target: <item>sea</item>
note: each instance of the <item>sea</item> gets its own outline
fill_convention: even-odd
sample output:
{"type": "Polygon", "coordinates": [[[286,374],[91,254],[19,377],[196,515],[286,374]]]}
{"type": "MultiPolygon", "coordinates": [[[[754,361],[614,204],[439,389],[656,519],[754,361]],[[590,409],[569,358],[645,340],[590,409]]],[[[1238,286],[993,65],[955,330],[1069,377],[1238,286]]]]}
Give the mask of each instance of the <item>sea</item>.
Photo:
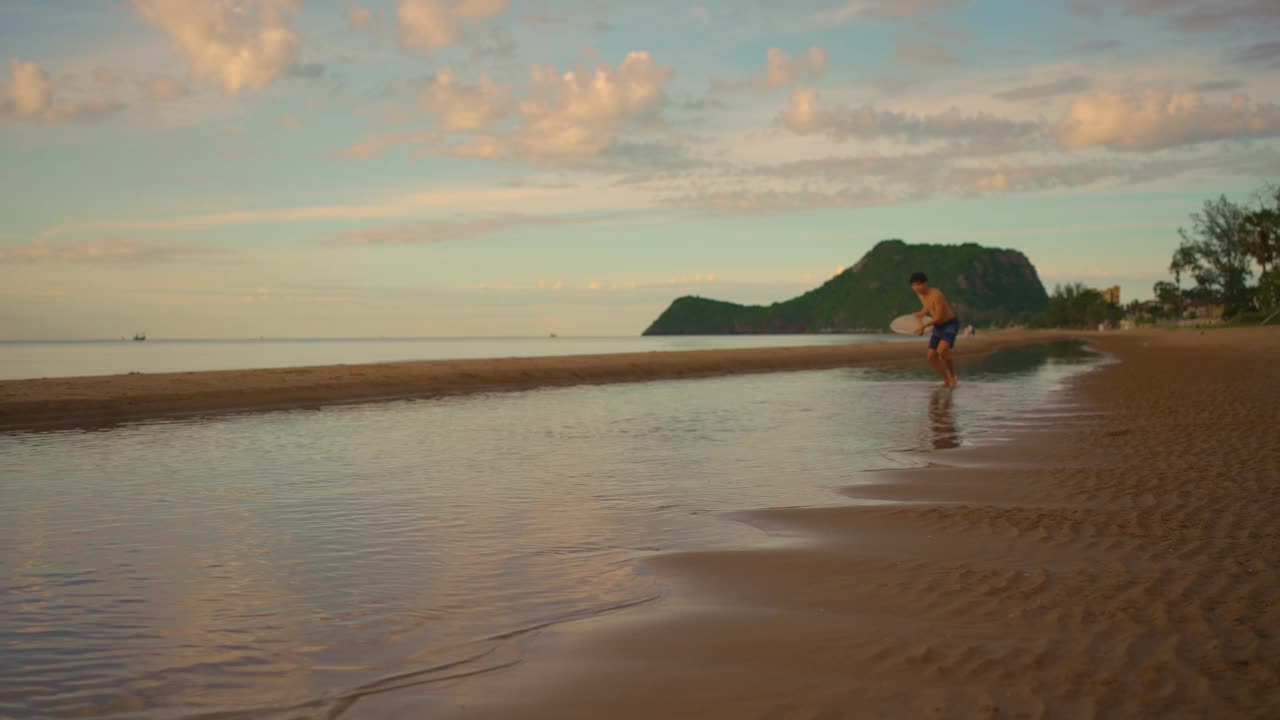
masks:
{"type": "Polygon", "coordinates": [[[820,334],[814,335],[644,336],[598,337],[367,338],[235,339],[231,340],[183,339],[44,341],[0,341],[0,380],[54,377],[313,366],[429,360],[466,359],[772,347],[893,342],[921,342],[919,338],[880,334],[820,334]]]}
{"type": "MultiPolygon", "coordinates": [[[[453,677],[479,677],[524,660],[523,644],[544,627],[662,602],[664,586],[640,561],[655,554],[697,549],[753,547],[771,541],[764,532],[734,519],[737,510],[844,503],[835,490],[859,482],[869,470],[921,466],[955,448],[1003,441],[1023,417],[1073,412],[1068,385],[1100,360],[1077,343],[1010,349],[960,363],[960,388],[941,390],[927,367],[888,371],[856,368],[542,389],[135,423],[83,431],[11,432],[0,437],[0,717],[193,718],[372,717],[374,700],[410,692],[427,707],[447,703],[453,677]]],[[[6,348],[6,359],[41,356],[45,374],[194,368],[238,362],[351,362],[479,354],[494,341],[199,343],[146,342],[135,345],[60,344],[6,348]],[[107,347],[112,360],[67,357],[107,347]]],[[[528,340],[501,344],[504,353],[553,354],[608,347],[611,351],[760,345],[776,339],[528,340]]]]}

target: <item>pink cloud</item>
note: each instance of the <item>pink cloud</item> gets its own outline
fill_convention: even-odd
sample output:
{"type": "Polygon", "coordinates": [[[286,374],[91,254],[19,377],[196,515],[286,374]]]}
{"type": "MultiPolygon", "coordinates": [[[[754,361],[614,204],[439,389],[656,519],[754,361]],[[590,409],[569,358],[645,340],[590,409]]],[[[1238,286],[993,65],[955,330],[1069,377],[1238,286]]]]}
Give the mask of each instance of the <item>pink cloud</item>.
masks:
{"type": "Polygon", "coordinates": [[[1083,148],[1101,146],[1120,151],[1148,151],[1212,141],[1280,136],[1280,108],[1272,104],[1252,104],[1247,96],[1238,94],[1225,103],[1209,103],[1196,91],[1178,93],[1155,88],[1139,94],[1102,90],[1076,98],[1055,130],[1057,142],[1065,148],[1083,148]]]}
{"type": "Polygon", "coordinates": [[[400,45],[404,48],[419,48],[429,50],[439,50],[454,44],[462,35],[464,21],[490,18],[505,11],[508,4],[506,0],[399,0],[396,12],[400,45]]]}
{"type": "Polygon", "coordinates": [[[132,0],[133,8],[142,19],[170,36],[174,50],[188,59],[192,75],[217,85],[229,96],[248,90],[262,90],[296,63],[300,42],[299,36],[291,24],[299,6],[298,0],[264,0],[248,5],[230,0],[132,0]]]}
{"type": "Polygon", "coordinates": [[[188,256],[217,254],[225,251],[220,248],[163,241],[141,241],[118,237],[107,237],[89,241],[65,242],[50,242],[38,239],[26,244],[0,247],[0,263],[122,263],[166,261],[188,256]]]}
{"type": "Polygon", "coordinates": [[[818,93],[812,89],[799,88],[793,93],[790,105],[777,118],[780,124],[798,134],[823,134],[837,141],[858,138],[898,137],[910,141],[938,139],[980,139],[993,140],[1031,137],[1040,131],[1039,124],[1009,120],[986,112],[967,114],[957,108],[930,114],[916,114],[877,109],[869,104],[854,108],[841,105],[826,107],[820,105],[818,93]]]}

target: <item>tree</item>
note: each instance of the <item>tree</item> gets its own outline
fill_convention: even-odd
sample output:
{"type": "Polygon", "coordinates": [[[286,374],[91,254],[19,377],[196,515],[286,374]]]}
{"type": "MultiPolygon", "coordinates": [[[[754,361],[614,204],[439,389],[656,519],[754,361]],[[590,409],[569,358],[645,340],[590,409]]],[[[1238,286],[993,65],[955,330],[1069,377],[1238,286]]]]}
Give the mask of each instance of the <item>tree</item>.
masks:
{"type": "Polygon", "coordinates": [[[1181,297],[1181,292],[1177,284],[1166,281],[1159,281],[1153,285],[1153,293],[1162,308],[1172,308],[1175,316],[1180,315],[1182,302],[1181,297]]]}
{"type": "Polygon", "coordinates": [[[1179,229],[1182,242],[1174,254],[1169,268],[1180,286],[1183,275],[1189,275],[1197,284],[1190,296],[1225,303],[1231,313],[1248,307],[1249,299],[1248,279],[1252,276],[1248,215],[1244,208],[1229,201],[1224,195],[1217,200],[1206,201],[1202,212],[1190,215],[1192,229],[1179,229]]]}
{"type": "Polygon", "coordinates": [[[1120,307],[1107,301],[1099,291],[1087,288],[1081,282],[1072,284],[1055,286],[1046,311],[1035,318],[1034,325],[1044,327],[1057,327],[1094,328],[1103,323],[1117,323],[1123,318],[1123,312],[1120,307]]]}
{"type": "Polygon", "coordinates": [[[1258,290],[1258,296],[1263,308],[1272,308],[1280,306],[1280,269],[1275,269],[1260,279],[1258,290]]]}
{"type": "Polygon", "coordinates": [[[1269,187],[1253,195],[1258,208],[1247,214],[1245,220],[1248,236],[1246,243],[1248,252],[1261,268],[1261,276],[1267,276],[1269,266],[1274,266],[1280,253],[1280,187],[1269,187]]]}

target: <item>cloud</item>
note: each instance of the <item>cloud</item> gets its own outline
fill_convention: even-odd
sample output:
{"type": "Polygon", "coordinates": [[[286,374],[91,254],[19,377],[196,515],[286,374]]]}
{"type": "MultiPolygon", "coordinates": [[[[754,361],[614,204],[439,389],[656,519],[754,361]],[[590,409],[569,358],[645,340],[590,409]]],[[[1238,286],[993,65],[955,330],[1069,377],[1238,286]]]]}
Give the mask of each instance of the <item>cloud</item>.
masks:
{"type": "Polygon", "coordinates": [[[1094,54],[1106,52],[1123,47],[1124,44],[1120,41],[1107,39],[1099,39],[1084,42],[1073,46],[1071,50],[1076,53],[1085,54],[1094,54]]]}
{"type": "Polygon", "coordinates": [[[766,58],[766,69],[763,77],[758,80],[758,84],[768,88],[774,88],[812,81],[825,73],[827,65],[827,52],[821,48],[815,46],[809,48],[805,56],[793,57],[784,50],[777,48],[768,48],[766,58]]]}
{"type": "Polygon", "coordinates": [[[287,74],[293,77],[311,80],[322,79],[326,74],[327,70],[325,64],[314,62],[305,63],[299,62],[294,62],[287,68],[287,74]]]}
{"type": "MultiPolygon", "coordinates": [[[[766,52],[766,61],[764,71],[744,78],[726,78],[716,75],[711,76],[711,93],[736,92],[751,87],[763,89],[772,89],[815,80],[825,74],[827,67],[827,52],[818,46],[811,46],[804,55],[792,56],[785,50],[778,48],[768,48],[766,52]]],[[[704,97],[700,102],[706,103],[710,100],[704,97]]]]}
{"type": "Polygon", "coordinates": [[[0,246],[0,263],[118,263],[167,261],[187,256],[216,254],[225,252],[219,248],[162,241],[141,241],[119,237],[107,237],[88,241],[66,242],[53,242],[37,239],[29,243],[13,246],[0,246]]]}
{"type": "Polygon", "coordinates": [[[1130,16],[1168,15],[1170,26],[1177,30],[1190,33],[1216,30],[1231,24],[1238,24],[1256,28],[1280,23],[1280,6],[1272,0],[1121,0],[1105,4],[1096,0],[1071,0],[1068,4],[1068,10],[1076,15],[1097,18],[1102,17],[1107,9],[1117,9],[1130,16]]]}
{"type": "Polygon", "coordinates": [[[113,87],[120,82],[119,76],[107,67],[100,65],[94,69],[92,76],[94,81],[98,84],[107,87],[113,87]]]}
{"type": "Polygon", "coordinates": [[[600,65],[592,72],[580,71],[561,72],[552,67],[537,66],[532,71],[530,96],[518,106],[522,122],[516,134],[517,154],[537,161],[596,156],[614,142],[629,124],[655,119],[665,103],[664,86],[672,76],[671,68],[655,63],[648,52],[632,51],[615,67],[600,65]]]}
{"type": "Polygon", "coordinates": [[[754,188],[744,185],[734,188],[697,188],[686,194],[669,196],[665,201],[675,205],[695,205],[711,215],[745,215],[799,212],[836,208],[853,208],[881,206],[907,201],[911,198],[871,187],[832,189],[819,187],[807,187],[795,189],[776,189],[754,188]]]}
{"type": "Polygon", "coordinates": [[[492,217],[454,221],[431,221],[397,225],[377,226],[339,232],[335,245],[371,246],[435,244],[459,240],[471,239],[515,228],[557,226],[565,226],[600,222],[609,219],[611,215],[575,216],[501,215],[492,217]]]}
{"type": "Polygon", "coordinates": [[[1045,83],[1020,86],[993,94],[993,98],[1014,102],[1043,99],[1068,94],[1076,94],[1089,90],[1092,86],[1092,81],[1082,76],[1073,76],[1045,83]]]}
{"type": "Polygon", "coordinates": [[[451,45],[457,38],[459,31],[456,18],[451,14],[445,3],[439,0],[401,0],[397,10],[397,19],[399,26],[399,41],[402,48],[421,47],[429,49],[439,49],[451,45]]]}
{"type": "Polygon", "coordinates": [[[937,67],[953,64],[957,58],[943,46],[931,41],[920,39],[910,39],[897,41],[894,48],[894,57],[897,62],[902,64],[937,67]]]}
{"type": "Polygon", "coordinates": [[[859,20],[900,20],[913,18],[960,4],[961,0],[852,0],[842,5],[820,12],[812,16],[813,20],[824,25],[848,23],[859,20]]]}
{"type": "Polygon", "coordinates": [[[148,98],[157,101],[171,101],[185,96],[189,93],[187,87],[170,76],[164,75],[152,79],[145,84],[145,91],[148,98]]]}
{"type": "Polygon", "coordinates": [[[465,20],[490,18],[507,10],[507,0],[400,0],[396,12],[401,47],[438,50],[453,44],[460,38],[465,20]]]}
{"type": "Polygon", "coordinates": [[[612,144],[590,163],[591,167],[602,172],[613,172],[624,173],[615,183],[621,185],[630,182],[633,177],[643,177],[647,174],[684,171],[689,169],[706,167],[709,162],[693,154],[691,146],[677,139],[663,138],[652,140],[632,140],[620,139],[612,144]]]}
{"type": "Polygon", "coordinates": [[[1232,90],[1238,89],[1242,87],[1242,83],[1235,81],[1208,81],[1197,84],[1194,89],[1200,92],[1214,92],[1232,90]]]}
{"type": "Polygon", "coordinates": [[[408,142],[411,138],[410,134],[400,133],[382,133],[370,137],[358,143],[352,145],[339,152],[339,156],[346,159],[363,160],[379,157],[386,153],[389,149],[401,143],[408,142]]]}
{"type": "Polygon", "coordinates": [[[468,43],[470,59],[474,64],[490,66],[504,64],[515,65],[518,49],[510,29],[500,26],[491,26],[478,36],[470,38],[468,43]]]}
{"type": "Polygon", "coordinates": [[[1224,104],[1207,103],[1197,91],[1174,93],[1167,90],[1149,90],[1139,94],[1100,90],[1092,94],[1078,97],[1056,129],[1055,135],[1060,145],[1069,148],[1102,146],[1119,151],[1149,151],[1210,141],[1280,136],[1280,109],[1271,104],[1251,104],[1248,96],[1237,94],[1224,104]]]}
{"type": "Polygon", "coordinates": [[[90,235],[95,236],[211,229],[230,226],[321,221],[362,221],[421,216],[429,212],[478,213],[492,212],[494,208],[502,208],[515,213],[570,213],[605,212],[652,207],[651,199],[632,189],[611,187],[605,183],[567,186],[526,186],[503,188],[489,186],[425,191],[356,204],[303,206],[271,209],[233,210],[207,214],[141,219],[88,220],[51,226],[37,233],[36,239],[42,241],[70,235],[90,235]]]}
{"type": "Polygon", "coordinates": [[[492,135],[475,135],[458,142],[444,141],[436,141],[433,147],[435,152],[450,157],[466,159],[475,159],[490,160],[511,157],[516,151],[515,145],[511,140],[510,136],[492,135]]]}
{"type": "Polygon", "coordinates": [[[1235,53],[1233,61],[1240,64],[1269,64],[1273,67],[1280,67],[1280,41],[1267,41],[1252,45],[1235,53]]]}
{"type": "Polygon", "coordinates": [[[233,286],[221,284],[215,287],[184,284],[175,286],[163,284],[129,290],[130,294],[142,298],[150,305],[181,306],[199,305],[205,307],[216,304],[244,304],[273,303],[298,304],[351,302],[359,298],[366,301],[371,300],[371,288],[326,287],[322,288],[233,286]]]}
{"type": "Polygon", "coordinates": [[[96,96],[83,101],[58,104],[46,111],[44,116],[48,121],[56,122],[78,120],[84,121],[101,120],[121,110],[125,106],[116,100],[103,96],[96,96]]]}
{"type": "Polygon", "coordinates": [[[0,98],[0,116],[11,114],[21,118],[54,122],[74,120],[94,120],[103,118],[119,110],[123,105],[102,95],[80,101],[56,103],[52,85],[47,74],[36,62],[10,59],[10,98],[0,98]]]}
{"type": "Polygon", "coordinates": [[[800,87],[793,94],[790,106],[776,118],[783,126],[798,134],[823,134],[835,140],[862,138],[896,137],[914,142],[936,139],[951,140],[986,140],[990,141],[1030,137],[1041,131],[1037,123],[1012,121],[984,112],[968,115],[956,108],[933,114],[914,114],[880,110],[868,104],[855,109],[841,105],[819,108],[817,91],[800,87]]]}
{"type": "Polygon", "coordinates": [[[545,12],[534,11],[524,14],[521,19],[523,21],[533,25],[554,26],[562,26],[567,25],[570,21],[569,16],[553,14],[545,12]]]}
{"type": "Polygon", "coordinates": [[[432,81],[427,84],[419,101],[420,107],[437,115],[440,129],[451,132],[481,130],[508,116],[511,108],[510,88],[495,86],[486,75],[482,75],[478,85],[472,86],[458,83],[451,68],[446,67],[437,71],[432,81]]]}
{"type": "Polygon", "coordinates": [[[951,191],[964,195],[1021,192],[1058,188],[1080,187],[1111,179],[1135,179],[1144,174],[1141,166],[1126,163],[1093,160],[1095,161],[1052,163],[1022,163],[1001,161],[978,165],[956,165],[947,170],[946,185],[951,191]]]}
{"type": "Polygon", "coordinates": [[[10,84],[11,104],[15,113],[22,116],[34,116],[42,114],[52,106],[52,90],[46,73],[37,63],[15,59],[10,59],[11,80],[10,84]]]}
{"type": "Polygon", "coordinates": [[[468,18],[486,18],[494,16],[506,10],[508,5],[508,0],[453,0],[454,11],[458,16],[468,18]]]}
{"type": "Polygon", "coordinates": [[[353,29],[362,29],[368,27],[372,19],[372,11],[368,8],[358,3],[352,3],[347,8],[345,13],[349,26],[353,29]]]}
{"type": "Polygon", "coordinates": [[[1068,12],[1073,15],[1080,17],[1089,17],[1093,18],[1100,17],[1103,13],[1103,7],[1095,0],[1068,0],[1066,7],[1068,12]]]}
{"type": "Polygon", "coordinates": [[[259,0],[255,4],[231,0],[131,0],[135,11],[147,22],[168,34],[176,51],[188,59],[192,76],[213,83],[230,96],[246,90],[263,90],[296,62],[300,41],[290,22],[298,8],[298,0],[259,0]]]}
{"type": "Polygon", "coordinates": [[[1270,150],[1249,149],[1236,152],[1205,151],[1146,157],[1122,156],[1077,160],[1063,152],[1056,161],[1048,153],[1035,160],[977,159],[954,156],[945,149],[895,154],[869,154],[815,158],[746,168],[655,186],[654,191],[669,205],[697,208],[711,215],[740,215],[789,213],[831,208],[854,208],[915,202],[937,197],[997,195],[1083,187],[1100,183],[1136,183],[1176,177],[1264,176],[1280,159],[1280,153],[1270,150]]]}
{"type": "Polygon", "coordinates": [[[1171,26],[1183,32],[1202,32],[1215,30],[1231,24],[1247,25],[1254,28],[1280,24],[1280,5],[1273,0],[1214,0],[1210,2],[1197,2],[1193,0],[1124,0],[1124,5],[1128,14],[1140,16],[1161,13],[1172,13],[1171,26]]]}
{"type": "MultiPolygon", "coordinates": [[[[599,156],[617,142],[629,128],[655,125],[666,102],[664,87],[673,73],[669,67],[655,63],[648,52],[632,51],[616,67],[607,65],[563,71],[549,66],[533,66],[528,94],[515,106],[516,126],[508,132],[476,132],[468,136],[438,138],[431,150],[447,156],[482,159],[516,158],[538,163],[582,162],[599,156]]],[[[478,129],[504,116],[506,101],[502,90],[491,85],[467,88],[454,84],[451,73],[429,85],[426,106],[437,111],[452,130],[478,129]]]]}

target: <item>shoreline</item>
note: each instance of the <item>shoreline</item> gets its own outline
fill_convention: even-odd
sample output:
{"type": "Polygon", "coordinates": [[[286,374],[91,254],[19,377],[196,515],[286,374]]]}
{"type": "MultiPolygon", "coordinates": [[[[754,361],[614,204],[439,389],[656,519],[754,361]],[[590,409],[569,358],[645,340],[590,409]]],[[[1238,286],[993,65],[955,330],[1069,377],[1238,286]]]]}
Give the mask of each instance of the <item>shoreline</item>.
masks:
{"type": "Polygon", "coordinates": [[[381,717],[413,717],[429,707],[441,718],[620,718],[1164,716],[1268,717],[1280,699],[1280,512],[1280,433],[1248,431],[1280,404],[1280,386],[1261,384],[1280,349],[1280,328],[1197,334],[1146,332],[1094,336],[1090,344],[1118,359],[1074,380],[1065,394],[1067,412],[1024,417],[1011,442],[923,454],[929,467],[865,473],[840,505],[746,511],[734,517],[791,542],[756,548],[670,553],[638,561],[668,588],[661,602],[643,609],[549,628],[531,641],[522,665],[463,682],[441,708],[433,698],[387,696],[361,709],[381,717]]]}
{"type": "MultiPolygon", "coordinates": [[[[519,390],[546,387],[705,377],[764,372],[878,366],[923,361],[924,340],[920,344],[902,343],[831,345],[539,357],[424,361],[241,370],[204,371],[11,380],[0,381],[0,432],[93,427],[140,420],[293,409],[430,397],[443,395],[519,390]]],[[[1069,331],[1008,331],[983,333],[957,343],[956,357],[981,355],[1003,348],[1089,334],[1069,331]]]]}

